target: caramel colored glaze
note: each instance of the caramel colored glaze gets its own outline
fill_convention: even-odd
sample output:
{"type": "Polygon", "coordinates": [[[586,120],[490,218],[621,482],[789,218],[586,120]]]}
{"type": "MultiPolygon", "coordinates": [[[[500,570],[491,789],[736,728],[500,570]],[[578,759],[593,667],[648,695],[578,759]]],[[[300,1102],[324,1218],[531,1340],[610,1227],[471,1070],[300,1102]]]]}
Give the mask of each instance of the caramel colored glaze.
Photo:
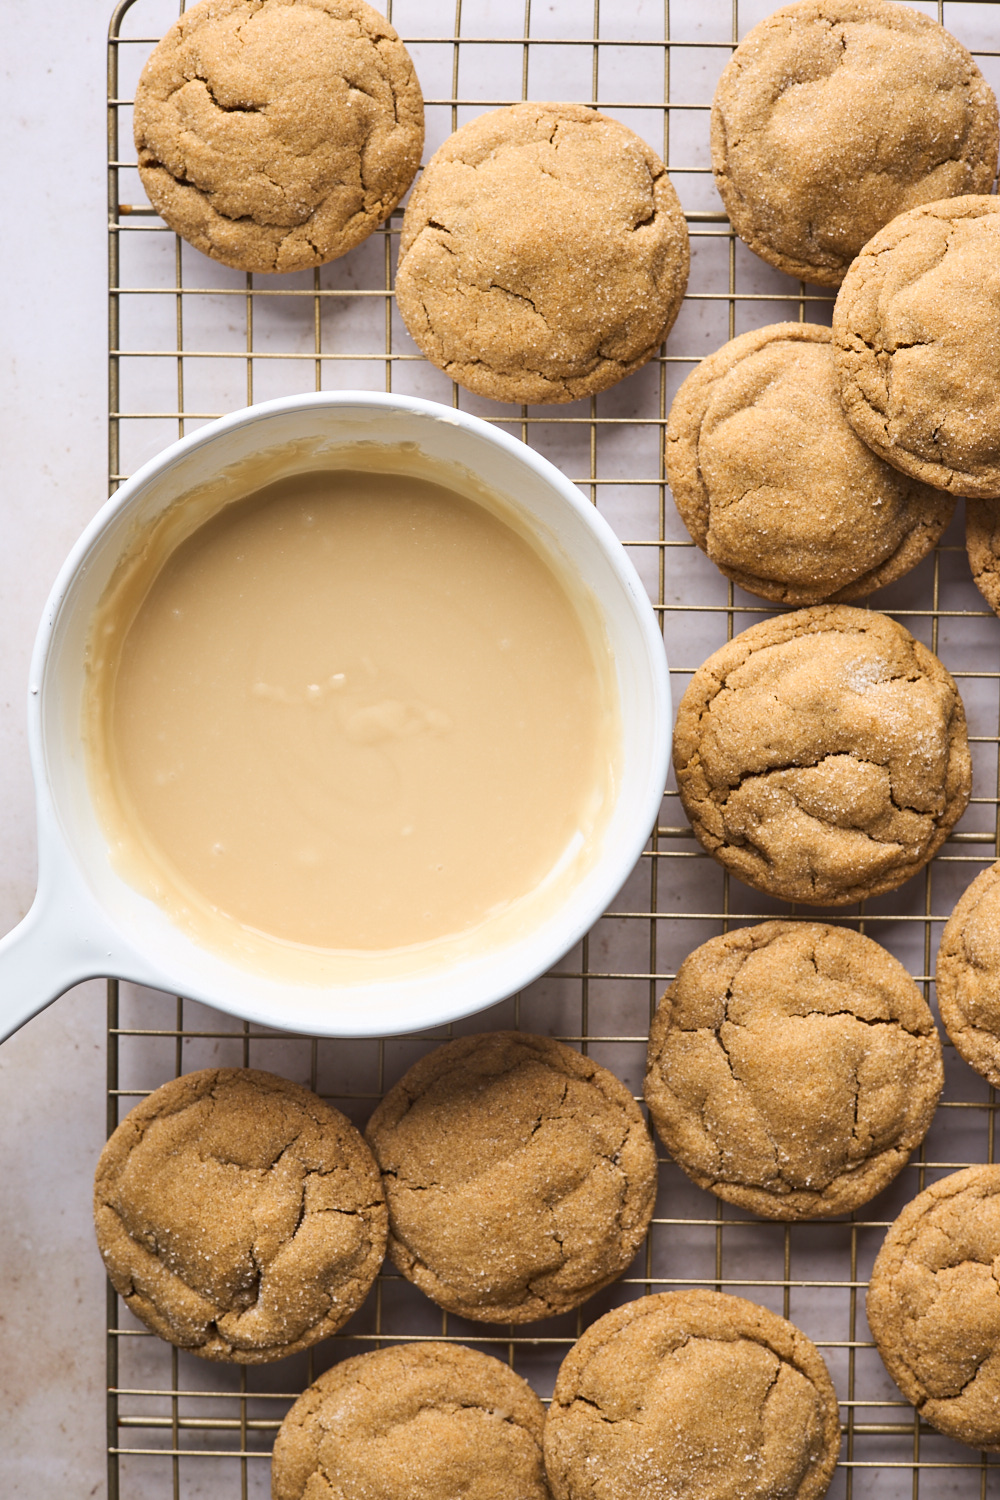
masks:
{"type": "Polygon", "coordinates": [[[222,916],[258,934],[321,950],[390,950],[472,932],[590,857],[612,797],[618,718],[610,653],[596,617],[590,621],[539,550],[493,510],[428,479],[393,473],[337,470],[286,477],[220,510],[167,553],[138,603],[123,585],[117,614],[113,579],[92,640],[88,736],[99,805],[128,876],[204,935],[206,919],[222,916]]]}

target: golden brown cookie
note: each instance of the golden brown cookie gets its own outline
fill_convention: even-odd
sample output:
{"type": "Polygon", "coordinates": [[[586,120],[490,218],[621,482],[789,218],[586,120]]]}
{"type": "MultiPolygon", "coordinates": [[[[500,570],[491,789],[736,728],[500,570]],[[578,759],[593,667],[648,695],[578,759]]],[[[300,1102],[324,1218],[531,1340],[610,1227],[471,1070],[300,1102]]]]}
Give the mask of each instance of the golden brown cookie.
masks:
{"type": "Polygon", "coordinates": [[[995,1273],[1000,1250],[1000,1166],[981,1165],[961,1170],[933,1184],[909,1203],[890,1228],[874,1266],[867,1298],[867,1318],[881,1357],[894,1381],[927,1422],[944,1434],[982,1450],[1000,1451],[1000,1288],[995,1273]]]}
{"type": "Polygon", "coordinates": [[[908,6],[876,0],[805,0],[775,11],[748,33],[724,71],[714,97],[711,119],[712,166],[718,188],[735,230],[754,252],[781,271],[810,282],[837,287],[864,244],[893,217],[923,202],[970,193],[988,193],[995,178],[999,139],[996,100],[969,52],[935,21],[908,6]]]}
{"type": "Polygon", "coordinates": [[[754,1496],[777,1500],[815,1500],[827,1490],[837,1461],[841,1434],[837,1398],[827,1369],[815,1345],[793,1324],[742,1298],[701,1290],[647,1296],[623,1305],[596,1321],[574,1345],[559,1372],[545,1430],[545,1464],[555,1500],[629,1500],[633,1497],[683,1496],[685,1500],[724,1500],[754,1496]]]}
{"type": "Polygon", "coordinates": [[[849,600],[883,586],[910,570],[935,544],[951,517],[954,501],[943,492],[909,479],[875,456],[855,434],[843,416],[830,329],[788,321],[739,335],[697,366],[679,389],[669,416],[665,449],[666,471],[677,508],[694,541],[727,576],[742,587],[769,599],[791,604],[849,600]]]}
{"type": "Polygon", "coordinates": [[[170,28],[145,65],[136,91],[134,129],[140,176],[153,206],[170,227],[210,257],[244,271],[287,272],[318,265],[346,253],[388,216],[411,183],[420,162],[424,129],[422,96],[410,58],[391,25],[364,0],[201,0],[170,28]]]}
{"type": "Polygon", "coordinates": [[[894,219],[865,246],[844,280],[834,308],[833,330],[844,412],[863,442],[901,471],[953,494],[986,499],[1000,497],[1000,200],[994,196],[968,196],[924,205],[894,219]]]}
{"type": "Polygon", "coordinates": [[[1000,504],[995,500],[983,500],[967,499],[966,504],[966,548],[974,583],[995,613],[1000,614],[1000,504]]]}
{"type": "Polygon", "coordinates": [[[895,889],[930,860],[966,806],[971,788],[971,761],[963,706],[953,679],[936,656],[889,617],[841,604],[796,611],[749,628],[711,656],[695,674],[680,704],[674,738],[674,762],[681,799],[696,834],[708,852],[749,885],[790,901],[839,905],[895,889]]]}
{"type": "Polygon", "coordinates": [[[776,921],[737,930],[704,943],[686,959],[659,1004],[650,1032],[645,1096],[655,1127],[670,1154],[697,1185],[738,1206],[768,1218],[790,1220],[843,1214],[870,1200],[895,1177],[928,1130],[943,1084],[941,1048],[930,1010],[904,967],[878,944],[850,929],[821,924],[776,921]]]}
{"type": "Polygon", "coordinates": [[[542,1460],[544,1407],[529,1385],[501,1361],[460,1345],[433,1342],[391,1347],[348,1359],[327,1370],[297,1401],[283,1421],[273,1448],[272,1500],[450,1500],[550,1500],[542,1460]]]}
{"type": "Polygon", "coordinates": [[[337,1330],[363,1301],[385,1255],[386,1209],[377,1169],[360,1135],[343,1115],[302,1086],[263,1071],[219,1068],[192,1073],[161,1086],[132,1110],[109,1139],[97,1166],[94,1205],[98,1243],[111,1281],[132,1312],[159,1336],[203,1358],[251,1364],[271,1361],[306,1348],[337,1330]]]}
{"type": "Polygon", "coordinates": [[[382,1169],[390,1217],[389,1254],[401,1272],[444,1309],[473,1320],[526,1323],[570,1310],[620,1275],[630,1263],[649,1225],[656,1191],[656,1152],[632,1093],[612,1074],[572,1048],[549,1038],[512,1031],[467,1036],[437,1049],[412,1067],[385,1097],[369,1121],[366,1136],[382,1169]]]}
{"type": "Polygon", "coordinates": [[[979,874],[958,901],[944,929],[937,956],[936,989],[941,1018],[947,1032],[961,1056],[995,1087],[1000,1087],[1000,863],[996,863],[979,874]]]}
{"type": "Polygon", "coordinates": [[[667,335],[683,299],[689,267],[688,233],[683,214],[661,159],[631,130],[590,108],[568,103],[523,103],[477,117],[453,134],[430,160],[408,204],[404,220],[396,285],[397,302],[408,330],[426,357],[465,387],[482,396],[509,402],[565,402],[606,389],[647,362],[667,335]]]}

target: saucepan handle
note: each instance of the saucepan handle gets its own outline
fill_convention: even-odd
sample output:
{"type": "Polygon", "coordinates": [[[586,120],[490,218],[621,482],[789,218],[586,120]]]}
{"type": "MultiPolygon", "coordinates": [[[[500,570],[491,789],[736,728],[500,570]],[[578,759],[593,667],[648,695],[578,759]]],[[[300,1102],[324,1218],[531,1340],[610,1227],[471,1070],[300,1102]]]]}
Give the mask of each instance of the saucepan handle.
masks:
{"type": "Polygon", "coordinates": [[[75,928],[72,914],[54,900],[44,901],[39,897],[20,924],[0,940],[0,1042],[5,1040],[48,1004],[74,985],[102,971],[96,935],[84,936],[75,928]]]}

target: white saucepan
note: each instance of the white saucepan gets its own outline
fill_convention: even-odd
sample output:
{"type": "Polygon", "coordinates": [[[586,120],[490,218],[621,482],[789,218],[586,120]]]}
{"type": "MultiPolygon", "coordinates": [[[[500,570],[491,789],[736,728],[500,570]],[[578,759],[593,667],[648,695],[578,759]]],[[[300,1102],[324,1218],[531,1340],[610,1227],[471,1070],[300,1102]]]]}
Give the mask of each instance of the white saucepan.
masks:
{"type": "Polygon", "coordinates": [[[0,1040],[55,998],[86,977],[113,976],[195,999],[262,1025],[320,1035],[369,1036],[417,1030],[468,1015],[513,993],[548,969],[589,929],[624,882],[639,856],[659,809],[669,762],[670,691],[662,637],[641,582],[610,527],[557,468],[523,444],[475,417],[427,401],[367,393],[326,393],[272,401],[226,416],[173,445],[124,483],[82,535],[62,569],[43,614],[30,668],[28,735],[37,797],[39,890],[28,916],[0,942],[0,1040]],[[314,448],[318,467],[336,447],[363,442],[405,447],[440,467],[442,482],[459,470],[480,476],[567,565],[597,600],[615,661],[622,725],[621,776],[599,856],[557,909],[504,946],[434,972],[406,974],[390,983],[302,984],[244,970],[200,945],[116,871],[90,794],[82,729],[86,644],[94,610],[119,559],[140,529],[176,500],[228,469],[284,449],[314,448]]]}

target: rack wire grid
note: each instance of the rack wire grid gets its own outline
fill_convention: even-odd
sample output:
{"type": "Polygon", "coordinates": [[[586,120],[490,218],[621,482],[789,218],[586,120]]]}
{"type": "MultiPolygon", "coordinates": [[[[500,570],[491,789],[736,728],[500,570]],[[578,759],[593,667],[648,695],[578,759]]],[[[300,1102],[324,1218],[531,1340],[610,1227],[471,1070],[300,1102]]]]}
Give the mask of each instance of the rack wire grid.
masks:
{"type": "MultiPolygon", "coordinates": [[[[739,37],[774,7],[767,0],[388,0],[384,9],[410,49],[427,99],[427,156],[459,125],[484,110],[526,98],[590,101],[633,128],[663,155],[686,210],[694,252],[687,299],[666,345],[644,370],[599,396],[562,407],[512,407],[471,398],[420,357],[395,312],[391,284],[402,211],[347,256],[310,273],[246,276],[211,262],[170,233],[144,200],[131,149],[131,95],[142,63],[177,13],[176,0],[122,0],[111,19],[108,59],[110,488],[176,436],[245,403],[307,389],[376,388],[424,395],[480,413],[555,460],[612,523],[638,568],[662,622],[676,701],[694,669],[729,637],[775,609],[729,584],[691,543],[672,506],[662,462],[663,428],[676,387],[697,361],[739,332],[786,318],[829,323],[833,294],[796,283],[759,262],[733,235],[712,185],[707,114],[717,79],[739,37]]],[[[945,1095],[925,1144],[890,1189],[848,1219],[791,1225],[753,1220],[694,1187],[668,1159],[661,1160],[659,1197],[650,1234],[627,1275],[576,1313],[518,1329],[466,1322],[441,1312],[387,1265],[363,1307],[339,1333],[306,1355],[252,1369],[205,1363],[152,1337],[107,1290],[108,1490],[110,1497],[266,1497],[271,1445],[291,1401],[330,1363],[389,1342],[445,1337],[503,1357],[547,1398],[560,1360],[588,1323],[621,1301],[664,1289],[708,1286],[748,1297],[795,1321],[817,1343],[834,1374],[845,1435],[831,1494],[836,1500],[1000,1496],[1000,1461],[945,1439],[920,1422],[884,1372],[864,1319],[865,1282],[887,1226],[917,1190],[961,1166],[994,1159],[995,1093],[947,1047],[945,1095]]],[[[671,784],[645,853],[612,908],[554,971],[498,1007],[444,1031],[369,1041],[332,1041],[265,1031],[187,1001],[108,982],[107,1131],[137,1099],[172,1076],[206,1065],[257,1065],[309,1084],[362,1126],[382,1093],[420,1056],[453,1034],[510,1025],[557,1036],[606,1064],[640,1095],[649,1019],[662,991],[693,947],[733,925],[780,915],[845,922],[876,937],[904,962],[933,1003],[933,959],[941,926],[968,881],[1000,853],[997,746],[1000,738],[1000,626],[970,582],[959,514],[935,552],[910,575],[871,598],[938,652],[959,682],[970,718],[975,792],[968,811],[933,864],[894,894],[831,913],[780,905],[731,880],[696,845],[671,784]]],[[[995,89],[1000,81],[1000,3],[945,0],[922,6],[967,44],[995,89]]]]}

